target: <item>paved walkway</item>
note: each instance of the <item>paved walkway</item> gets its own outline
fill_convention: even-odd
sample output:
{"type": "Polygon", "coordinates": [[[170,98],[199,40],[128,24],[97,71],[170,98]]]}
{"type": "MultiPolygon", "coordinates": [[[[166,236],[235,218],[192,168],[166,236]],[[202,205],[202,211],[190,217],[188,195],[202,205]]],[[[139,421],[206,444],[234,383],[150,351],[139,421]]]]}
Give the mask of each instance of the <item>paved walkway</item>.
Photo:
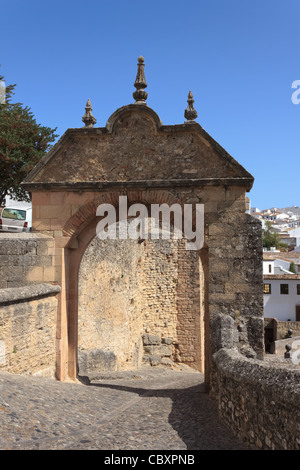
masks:
{"type": "Polygon", "coordinates": [[[246,449],[218,419],[216,405],[204,391],[203,375],[189,370],[182,372],[171,370],[151,368],[145,370],[105,376],[91,384],[58,382],[53,379],[20,376],[4,373],[0,373],[0,450],[27,450],[31,449],[50,450],[199,450],[239,450],[246,449]]]}

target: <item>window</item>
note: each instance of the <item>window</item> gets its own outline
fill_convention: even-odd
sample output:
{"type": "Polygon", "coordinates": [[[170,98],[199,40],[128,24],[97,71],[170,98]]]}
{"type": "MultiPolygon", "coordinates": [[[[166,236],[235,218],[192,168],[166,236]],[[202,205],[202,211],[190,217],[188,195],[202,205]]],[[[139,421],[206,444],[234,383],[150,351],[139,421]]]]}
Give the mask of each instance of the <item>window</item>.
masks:
{"type": "Polygon", "coordinates": [[[272,271],[272,266],[273,265],[269,264],[269,273],[273,272],[272,271]]]}
{"type": "Polygon", "coordinates": [[[265,283],[264,286],[264,294],[271,294],[271,284],[265,283]]]}
{"type": "Polygon", "coordinates": [[[297,284],[297,295],[300,295],[300,284],[297,284]]]}
{"type": "Polygon", "coordinates": [[[15,209],[5,208],[2,213],[2,218],[14,219],[21,220],[25,220],[26,218],[26,211],[24,210],[19,210],[15,209]]]}
{"type": "Polygon", "coordinates": [[[280,284],[280,294],[289,294],[289,288],[288,284],[280,284]]]}

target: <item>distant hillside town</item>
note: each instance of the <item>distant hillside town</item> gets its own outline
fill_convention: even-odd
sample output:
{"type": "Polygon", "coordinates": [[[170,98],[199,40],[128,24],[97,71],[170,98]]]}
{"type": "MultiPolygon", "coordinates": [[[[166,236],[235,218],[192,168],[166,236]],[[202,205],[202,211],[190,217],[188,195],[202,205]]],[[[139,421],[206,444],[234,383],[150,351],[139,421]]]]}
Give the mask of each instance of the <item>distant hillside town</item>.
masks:
{"type": "MultiPolygon", "coordinates": [[[[249,211],[252,216],[258,219],[262,222],[262,227],[265,231],[270,229],[280,243],[280,247],[272,246],[268,248],[264,247],[263,258],[264,288],[264,312],[265,318],[274,318],[280,322],[300,322],[300,206],[293,206],[279,209],[275,207],[268,209],[261,210],[255,207],[251,207],[249,211]]],[[[291,328],[298,328],[298,324],[293,324],[291,328]]]]}
{"type": "Polygon", "coordinates": [[[277,232],[282,243],[286,244],[289,252],[290,250],[300,251],[300,206],[294,206],[281,209],[273,207],[269,209],[261,210],[253,206],[250,210],[251,215],[261,220],[263,228],[264,230],[266,227],[266,223],[269,222],[275,232],[277,232]]]}

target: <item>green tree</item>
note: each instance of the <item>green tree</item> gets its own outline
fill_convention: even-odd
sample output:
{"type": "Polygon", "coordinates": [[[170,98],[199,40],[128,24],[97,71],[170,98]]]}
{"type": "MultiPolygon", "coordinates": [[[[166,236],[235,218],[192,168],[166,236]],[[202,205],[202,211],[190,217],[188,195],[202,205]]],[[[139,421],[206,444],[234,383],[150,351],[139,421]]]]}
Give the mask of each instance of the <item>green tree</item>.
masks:
{"type": "Polygon", "coordinates": [[[265,225],[265,229],[263,231],[263,247],[270,249],[271,247],[275,247],[277,249],[281,250],[287,247],[288,246],[280,241],[279,235],[274,229],[271,222],[267,221],[265,225]]]}
{"type": "Polygon", "coordinates": [[[294,262],[292,261],[290,264],[289,271],[295,273],[296,275],[296,267],[294,262]]]}
{"type": "MultiPolygon", "coordinates": [[[[20,184],[43,156],[51,147],[51,143],[54,142],[57,136],[55,133],[56,129],[52,129],[38,124],[29,108],[20,103],[11,103],[12,96],[16,85],[5,86],[5,99],[2,99],[0,106],[0,206],[5,204],[5,197],[8,195],[17,200],[30,200],[28,193],[24,191],[20,184]]],[[[4,77],[0,75],[0,82],[5,83],[4,77]]]]}

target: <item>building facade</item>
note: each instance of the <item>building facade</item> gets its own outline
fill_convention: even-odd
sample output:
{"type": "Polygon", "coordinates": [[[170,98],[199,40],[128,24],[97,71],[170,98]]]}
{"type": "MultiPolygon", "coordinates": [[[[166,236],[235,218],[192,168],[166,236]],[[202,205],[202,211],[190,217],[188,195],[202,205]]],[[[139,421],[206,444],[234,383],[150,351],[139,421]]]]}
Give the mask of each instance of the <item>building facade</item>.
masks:
{"type": "Polygon", "coordinates": [[[264,316],[270,318],[275,318],[280,321],[300,321],[300,275],[292,274],[264,274],[264,316]]]}

